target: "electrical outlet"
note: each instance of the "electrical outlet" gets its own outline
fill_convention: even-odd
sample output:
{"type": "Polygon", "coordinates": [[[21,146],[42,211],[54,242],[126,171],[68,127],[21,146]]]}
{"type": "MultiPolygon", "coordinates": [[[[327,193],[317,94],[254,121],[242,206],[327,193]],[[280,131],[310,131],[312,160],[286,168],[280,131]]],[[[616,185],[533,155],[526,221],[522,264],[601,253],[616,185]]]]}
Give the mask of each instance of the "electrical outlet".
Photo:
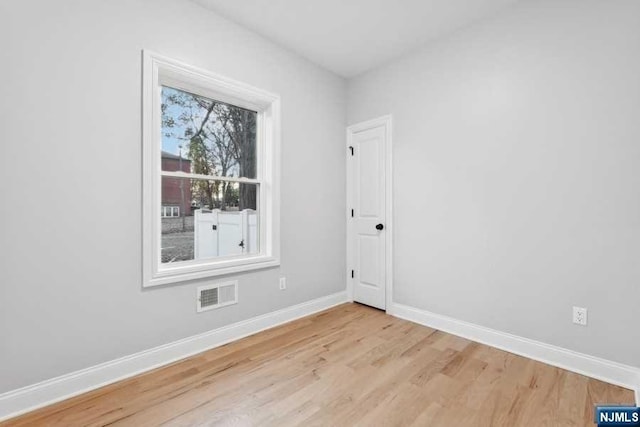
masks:
{"type": "Polygon", "coordinates": [[[279,289],[281,290],[285,290],[286,288],[286,279],[285,277],[281,277],[279,280],[279,289]]]}
{"type": "Polygon", "coordinates": [[[573,323],[584,326],[588,325],[587,324],[587,308],[577,307],[573,306],[573,323]]]}

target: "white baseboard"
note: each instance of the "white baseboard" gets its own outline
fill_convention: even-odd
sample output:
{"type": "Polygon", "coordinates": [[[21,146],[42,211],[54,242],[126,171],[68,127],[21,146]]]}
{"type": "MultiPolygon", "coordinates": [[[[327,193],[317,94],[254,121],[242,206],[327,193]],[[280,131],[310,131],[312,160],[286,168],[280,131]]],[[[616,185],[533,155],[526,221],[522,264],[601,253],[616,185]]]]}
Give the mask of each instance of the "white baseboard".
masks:
{"type": "Polygon", "coordinates": [[[337,293],[259,316],[210,331],[81,370],[15,390],[0,394],[0,421],[34,410],[144,372],[262,331],[343,303],[348,302],[347,291],[337,293]]]}
{"type": "Polygon", "coordinates": [[[591,356],[548,344],[506,333],[401,304],[394,303],[388,313],[394,316],[478,342],[554,366],[630,389],[635,391],[636,404],[640,406],[640,369],[615,362],[591,356]]]}

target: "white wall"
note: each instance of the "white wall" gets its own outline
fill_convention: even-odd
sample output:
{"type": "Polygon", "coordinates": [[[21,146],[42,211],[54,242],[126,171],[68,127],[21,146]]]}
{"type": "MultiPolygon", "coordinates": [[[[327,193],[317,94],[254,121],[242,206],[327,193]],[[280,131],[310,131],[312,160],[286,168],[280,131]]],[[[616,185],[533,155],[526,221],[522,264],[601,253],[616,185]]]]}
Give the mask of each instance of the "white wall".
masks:
{"type": "Polygon", "coordinates": [[[86,0],[34,1],[16,0],[0,2],[0,159],[0,228],[0,393],[301,302],[345,289],[344,157],[345,81],[186,0],[86,0]],[[282,95],[282,117],[281,268],[239,275],[239,305],[200,314],[195,314],[195,289],[199,282],[142,291],[141,286],[141,50],[145,48],[282,95]],[[278,290],[278,276],[287,276],[288,290],[278,290]]]}
{"type": "Polygon", "coordinates": [[[394,119],[395,301],[404,304],[631,365],[640,366],[639,316],[640,278],[640,2],[634,0],[548,0],[523,3],[495,17],[429,45],[422,50],[349,82],[348,120],[349,124],[391,113],[394,119]],[[589,327],[571,324],[571,307],[575,305],[589,308],[589,327]]]}

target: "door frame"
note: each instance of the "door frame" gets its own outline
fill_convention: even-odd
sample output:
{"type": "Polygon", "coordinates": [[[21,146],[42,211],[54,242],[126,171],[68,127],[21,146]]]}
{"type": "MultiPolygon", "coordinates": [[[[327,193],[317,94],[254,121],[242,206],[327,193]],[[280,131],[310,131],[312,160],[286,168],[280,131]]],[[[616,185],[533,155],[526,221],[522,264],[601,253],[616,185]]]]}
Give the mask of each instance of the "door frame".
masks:
{"type": "Polygon", "coordinates": [[[393,304],[393,205],[392,146],[392,118],[391,114],[351,125],[346,128],[346,152],[347,156],[346,167],[346,217],[346,256],[346,272],[347,292],[349,301],[354,302],[354,294],[353,289],[354,281],[351,276],[354,263],[354,256],[351,238],[353,230],[353,223],[351,219],[351,206],[353,181],[352,176],[352,163],[349,158],[351,154],[349,148],[352,144],[352,138],[354,133],[381,126],[385,126],[385,193],[385,230],[386,234],[385,241],[385,311],[391,315],[393,304]]]}

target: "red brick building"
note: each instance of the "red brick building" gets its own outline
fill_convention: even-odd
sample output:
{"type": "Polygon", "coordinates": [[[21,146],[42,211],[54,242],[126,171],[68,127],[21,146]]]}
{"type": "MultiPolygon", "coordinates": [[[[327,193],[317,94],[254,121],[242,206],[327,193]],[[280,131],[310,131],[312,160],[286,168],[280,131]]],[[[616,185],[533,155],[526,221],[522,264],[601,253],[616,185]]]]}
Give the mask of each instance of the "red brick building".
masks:
{"type": "MultiPolygon", "coordinates": [[[[192,214],[191,209],[191,203],[192,195],[190,181],[187,179],[183,179],[168,177],[162,177],[162,200],[161,217],[179,217],[182,215],[189,216],[192,214]]],[[[191,172],[191,161],[174,154],[162,151],[161,158],[161,166],[163,171],[176,171],[191,172]]]]}

